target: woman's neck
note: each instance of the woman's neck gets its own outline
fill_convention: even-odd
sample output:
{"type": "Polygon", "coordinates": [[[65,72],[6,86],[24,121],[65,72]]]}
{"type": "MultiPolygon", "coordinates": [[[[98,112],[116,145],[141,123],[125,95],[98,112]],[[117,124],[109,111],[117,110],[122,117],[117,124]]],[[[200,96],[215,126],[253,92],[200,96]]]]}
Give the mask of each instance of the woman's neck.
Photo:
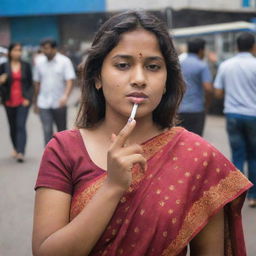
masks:
{"type": "Polygon", "coordinates": [[[11,65],[16,65],[20,64],[20,60],[18,59],[13,59],[10,61],[11,65]]]}
{"type": "Polygon", "coordinates": [[[11,64],[10,62],[11,66],[11,70],[14,72],[16,72],[20,70],[21,66],[20,60],[11,60],[11,64]]]}
{"type": "MultiPolygon", "coordinates": [[[[162,132],[162,131],[157,125],[153,123],[152,116],[145,116],[147,117],[139,118],[135,118],[136,122],[136,125],[132,133],[127,140],[128,144],[137,143],[139,144],[162,132]]],[[[123,128],[126,124],[128,120],[129,119],[122,117],[124,116],[116,116],[106,115],[105,119],[102,122],[98,127],[98,130],[105,134],[106,136],[110,137],[112,133],[118,134],[123,128]]]]}

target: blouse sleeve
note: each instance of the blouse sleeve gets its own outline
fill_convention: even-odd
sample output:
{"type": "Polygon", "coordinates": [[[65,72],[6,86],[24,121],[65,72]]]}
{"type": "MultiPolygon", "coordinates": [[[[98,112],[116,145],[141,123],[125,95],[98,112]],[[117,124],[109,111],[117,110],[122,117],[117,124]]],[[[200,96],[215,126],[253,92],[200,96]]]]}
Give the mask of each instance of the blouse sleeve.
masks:
{"type": "Polygon", "coordinates": [[[41,162],[37,179],[35,187],[35,190],[41,187],[44,187],[59,190],[72,195],[72,179],[71,170],[67,155],[66,148],[60,136],[56,134],[47,145],[44,152],[41,162]]]}

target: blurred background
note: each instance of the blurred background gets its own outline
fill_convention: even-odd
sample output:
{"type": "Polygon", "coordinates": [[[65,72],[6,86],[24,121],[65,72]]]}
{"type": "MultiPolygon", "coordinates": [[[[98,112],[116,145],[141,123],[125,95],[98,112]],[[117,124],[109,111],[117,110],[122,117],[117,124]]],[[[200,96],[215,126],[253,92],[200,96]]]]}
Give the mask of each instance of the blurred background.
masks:
{"type": "MultiPolygon", "coordinates": [[[[235,40],[238,34],[245,30],[256,34],[256,0],[213,0],[209,1],[201,0],[135,0],[124,1],[112,0],[0,0],[0,62],[4,62],[6,58],[8,45],[12,42],[20,42],[23,46],[23,59],[34,65],[35,58],[39,52],[39,46],[42,39],[50,38],[57,39],[59,51],[70,58],[75,68],[86,58],[87,51],[95,33],[101,24],[114,14],[124,10],[138,8],[149,10],[166,22],[179,54],[186,52],[186,43],[189,38],[198,37],[206,39],[206,58],[214,77],[220,62],[236,54],[236,47],[235,40]]],[[[31,237],[34,193],[33,188],[43,150],[42,130],[37,116],[31,111],[27,125],[29,137],[26,162],[21,167],[10,158],[11,146],[8,136],[8,125],[3,106],[0,105],[0,251],[0,256],[26,256],[31,255],[31,237]]],[[[223,101],[212,99],[208,111],[210,115],[207,120],[204,137],[216,146],[230,159],[230,155],[223,114],[223,101]]],[[[256,214],[255,209],[250,209],[246,205],[244,211],[245,233],[249,256],[256,256],[256,214]]],[[[70,110],[68,121],[70,129],[73,125],[79,94],[79,89],[75,88],[69,101],[70,110]]]]}
{"type": "Polygon", "coordinates": [[[256,0],[214,0],[210,1],[198,0],[163,0],[155,1],[151,0],[129,1],[105,0],[95,0],[91,1],[87,0],[43,0],[1,0],[0,13],[0,45],[6,47],[12,42],[20,42],[24,47],[24,57],[31,61],[33,54],[38,48],[40,41],[44,38],[53,38],[57,40],[60,46],[59,50],[69,56],[76,65],[86,52],[95,32],[99,27],[109,16],[126,9],[135,8],[143,8],[151,11],[165,21],[170,29],[170,32],[174,37],[179,50],[184,51],[185,43],[189,37],[199,36],[203,38],[207,41],[207,47],[209,52],[208,56],[211,62],[219,62],[233,55],[235,51],[235,39],[238,33],[242,31],[255,31],[256,16],[255,12],[256,4],[256,0]]]}

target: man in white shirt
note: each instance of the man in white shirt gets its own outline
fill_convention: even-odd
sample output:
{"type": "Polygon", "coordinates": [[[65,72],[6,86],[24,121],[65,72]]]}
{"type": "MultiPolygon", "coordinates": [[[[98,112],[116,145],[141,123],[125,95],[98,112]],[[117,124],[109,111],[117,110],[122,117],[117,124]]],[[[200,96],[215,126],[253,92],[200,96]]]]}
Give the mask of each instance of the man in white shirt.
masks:
{"type": "Polygon", "coordinates": [[[57,50],[57,44],[55,40],[47,39],[41,43],[41,47],[46,57],[37,62],[34,71],[35,93],[35,112],[39,113],[43,128],[45,145],[47,144],[52,137],[53,133],[53,125],[55,122],[58,132],[67,129],[67,102],[73,87],[73,81],[75,78],[75,72],[72,64],[69,58],[61,54],[57,50]]]}
{"type": "MultiPolygon", "coordinates": [[[[254,35],[248,32],[243,32],[237,39],[237,46],[239,51],[240,52],[233,57],[225,61],[220,65],[214,82],[215,94],[218,98],[224,97],[224,111],[227,122],[227,130],[232,153],[232,160],[236,167],[242,171],[244,170],[245,161],[248,165],[248,174],[250,181],[256,185],[256,58],[254,56],[256,49],[256,43],[254,35]]],[[[254,186],[248,191],[249,205],[252,207],[256,207],[256,186],[254,186]]]]}

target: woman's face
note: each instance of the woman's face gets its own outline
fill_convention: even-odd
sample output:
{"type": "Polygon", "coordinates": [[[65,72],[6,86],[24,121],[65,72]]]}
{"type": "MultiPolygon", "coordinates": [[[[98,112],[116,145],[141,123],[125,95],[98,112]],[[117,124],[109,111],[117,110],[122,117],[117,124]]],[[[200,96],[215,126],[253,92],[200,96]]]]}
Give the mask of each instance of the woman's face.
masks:
{"type": "Polygon", "coordinates": [[[19,60],[21,58],[22,52],[22,47],[20,45],[16,45],[12,50],[10,54],[11,58],[11,59],[15,60],[19,60]]]}
{"type": "Polygon", "coordinates": [[[139,104],[137,114],[138,118],[147,116],[148,115],[152,116],[152,111],[157,107],[160,102],[165,90],[167,76],[167,72],[164,58],[160,50],[159,44],[155,35],[152,33],[143,29],[139,29],[122,34],[118,45],[110,51],[103,61],[100,80],[96,84],[97,89],[98,88],[102,87],[106,102],[106,115],[115,113],[128,118],[135,102],[139,104]]]}

